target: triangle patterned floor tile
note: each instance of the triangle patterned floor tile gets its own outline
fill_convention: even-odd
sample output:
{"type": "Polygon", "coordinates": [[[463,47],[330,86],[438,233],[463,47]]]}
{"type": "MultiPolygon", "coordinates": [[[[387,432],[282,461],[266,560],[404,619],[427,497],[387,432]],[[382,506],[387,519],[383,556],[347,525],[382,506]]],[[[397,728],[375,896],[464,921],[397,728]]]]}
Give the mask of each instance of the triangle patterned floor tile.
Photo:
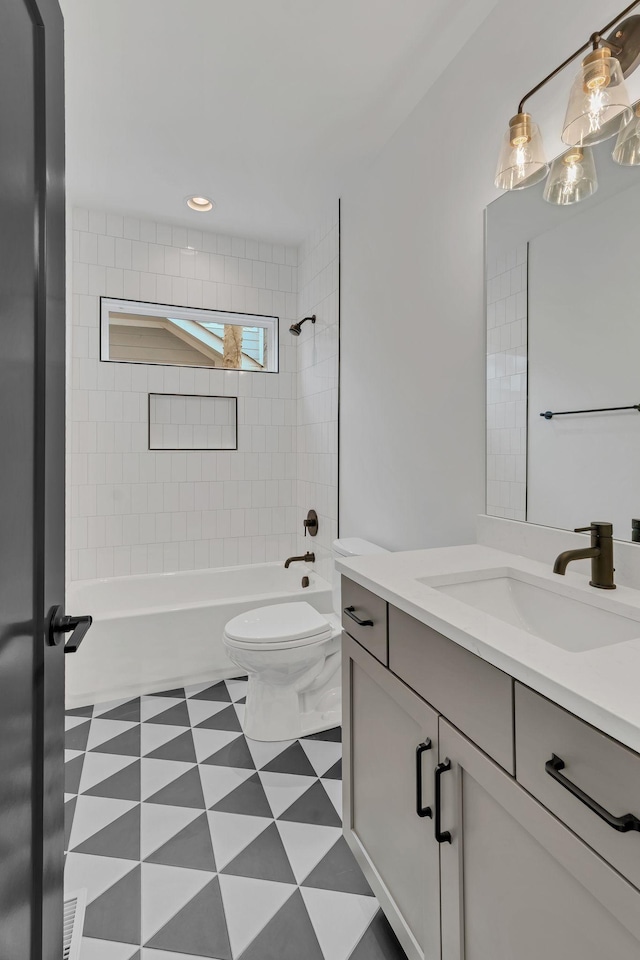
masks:
{"type": "Polygon", "coordinates": [[[341,825],[341,819],[338,815],[321,782],[317,779],[311,787],[282,814],[278,819],[336,827],[341,825]]]}
{"type": "MultiPolygon", "coordinates": [[[[214,810],[218,811],[262,817],[272,817],[272,812],[263,787],[258,774],[256,772],[234,790],[226,795],[213,806],[214,810]]],[[[206,768],[214,770],[229,769],[231,768],[206,768]]]]}
{"type": "Polygon", "coordinates": [[[108,858],[70,852],[66,855],[64,874],[64,883],[65,895],[70,895],[81,889],[86,889],[88,903],[90,903],[111,887],[123,877],[132,871],[135,865],[131,860],[108,858]]]}
{"type": "Polygon", "coordinates": [[[136,803],[123,800],[80,795],[77,800],[70,840],[70,848],[74,849],[86,840],[135,807],[136,803]]]}
{"type": "Polygon", "coordinates": [[[83,707],[73,708],[64,712],[66,716],[74,717],[78,717],[91,718],[93,715],[94,705],[88,705],[83,707]]]}
{"type": "Polygon", "coordinates": [[[65,732],[74,728],[75,727],[80,725],[85,722],[87,718],[83,717],[77,717],[73,716],[65,715],[64,722],[65,728],[65,732]]]}
{"type": "MultiPolygon", "coordinates": [[[[121,755],[140,757],[141,743],[140,723],[130,729],[111,739],[102,742],[95,747],[91,748],[91,752],[100,753],[109,753],[121,755]]],[[[104,721],[104,723],[115,725],[119,721],[104,721]]],[[[98,721],[92,721],[92,726],[98,721]]]]}
{"type": "Polygon", "coordinates": [[[242,733],[242,729],[236,711],[231,703],[227,708],[214,714],[196,725],[198,729],[211,729],[242,733]]]}
{"type": "Polygon", "coordinates": [[[330,769],[323,774],[323,779],[327,779],[342,780],[342,759],[339,759],[330,769]]]}
{"type": "Polygon", "coordinates": [[[246,738],[249,749],[253,757],[256,768],[260,769],[265,766],[276,757],[296,742],[295,740],[281,741],[259,741],[248,738],[246,738]]]}
{"type": "Polygon", "coordinates": [[[142,758],[141,763],[141,794],[143,801],[150,797],[185,773],[194,768],[193,764],[182,763],[175,761],[153,760],[142,758]]]}
{"type": "Polygon", "coordinates": [[[168,698],[181,699],[185,699],[185,688],[176,688],[172,690],[149,694],[149,696],[168,698]]]}
{"type": "Polygon", "coordinates": [[[220,890],[219,880],[216,876],[198,893],[147,942],[147,946],[164,950],[181,950],[196,956],[214,958],[218,960],[232,960],[232,955],[220,890]]]}
{"type": "Polygon", "coordinates": [[[323,953],[300,891],[296,889],[292,896],[254,939],[241,955],[241,960],[265,960],[272,957],[281,960],[326,960],[339,960],[331,953],[323,953]]]}
{"type": "Polygon", "coordinates": [[[204,762],[228,744],[238,739],[241,735],[236,732],[193,728],[192,733],[196,755],[200,764],[204,762]]]}
{"type": "Polygon", "coordinates": [[[141,726],[141,755],[145,757],[166,743],[174,739],[186,731],[184,727],[175,725],[155,724],[151,722],[143,722],[141,726]]]}
{"type": "Polygon", "coordinates": [[[342,784],[341,780],[327,778],[327,779],[322,778],[321,781],[339,817],[342,818],[342,784]]]}
{"type": "Polygon", "coordinates": [[[140,713],[140,698],[138,697],[124,702],[108,711],[99,714],[101,719],[120,720],[135,722],[140,722],[141,718],[140,713]]]}
{"type": "Polygon", "coordinates": [[[271,807],[273,815],[276,819],[282,814],[312,786],[318,780],[313,776],[301,776],[293,774],[271,773],[264,770],[258,773],[271,807]]]}
{"type": "Polygon", "coordinates": [[[86,790],[85,794],[89,796],[97,796],[118,799],[140,801],[141,797],[141,760],[136,760],[116,773],[86,790]]]}
{"type": "Polygon", "coordinates": [[[64,780],[65,792],[75,794],[79,793],[79,786],[81,779],[85,756],[84,752],[64,763],[64,780]]]}
{"type": "Polygon", "coordinates": [[[299,888],[324,955],[332,960],[347,960],[357,944],[361,939],[379,908],[377,901],[374,897],[356,895],[303,887],[299,888]]]}
{"type": "Polygon", "coordinates": [[[112,940],[100,940],[87,937],[83,937],[81,941],[80,954],[81,960],[136,960],[136,955],[139,951],[139,947],[133,944],[119,943],[112,940]]]}
{"type": "Polygon", "coordinates": [[[144,860],[178,834],[191,822],[201,815],[197,809],[145,803],[141,804],[141,859],[144,860]]]}
{"type": "Polygon", "coordinates": [[[147,722],[155,716],[167,711],[173,707],[179,704],[179,700],[167,698],[159,695],[146,695],[141,697],[141,722],[147,722]]]}
{"type": "Polygon", "coordinates": [[[150,939],[195,896],[207,885],[214,875],[207,872],[144,862],[142,866],[142,943],[147,944],[150,939]]]}
{"type": "Polygon", "coordinates": [[[342,745],[331,741],[309,740],[300,740],[301,748],[308,757],[314,768],[316,776],[321,777],[340,760],[342,753],[342,745]]]}
{"type": "Polygon", "coordinates": [[[224,766],[255,770],[253,759],[243,735],[238,737],[226,745],[202,762],[209,765],[224,766]]]}
{"type": "Polygon", "coordinates": [[[148,798],[146,802],[178,806],[194,807],[205,810],[205,802],[200,778],[197,767],[194,767],[148,798]]]}
{"type": "Polygon", "coordinates": [[[191,699],[222,701],[231,702],[231,698],[224,681],[221,681],[205,688],[196,694],[192,695],[191,699]]]}
{"type": "Polygon", "coordinates": [[[166,760],[196,763],[196,756],[192,734],[190,728],[179,735],[179,736],[167,742],[150,753],[145,756],[151,759],[162,759],[166,760]]]}
{"type": "Polygon", "coordinates": [[[101,718],[91,720],[91,726],[86,748],[88,750],[92,750],[104,743],[113,739],[133,729],[139,728],[139,724],[127,721],[102,720],[101,718]]]}
{"type": "Polygon", "coordinates": [[[156,723],[174,726],[187,727],[191,727],[191,723],[185,700],[172,706],[168,709],[147,719],[145,722],[157,724],[156,723]]]}
{"type": "Polygon", "coordinates": [[[270,826],[264,831],[224,868],[223,873],[263,880],[295,884],[296,880],[275,822],[272,822],[270,826]]]}
{"type": "Polygon", "coordinates": [[[246,697],[248,682],[247,678],[238,678],[236,679],[229,679],[225,681],[230,697],[233,702],[238,702],[246,697]]]}
{"type": "Polygon", "coordinates": [[[406,956],[389,923],[380,909],[349,957],[349,960],[406,960],[406,956]]]}
{"type": "Polygon", "coordinates": [[[335,727],[328,730],[313,734],[308,735],[302,739],[309,740],[319,740],[335,742],[342,742],[342,727],[335,727]]]}
{"type": "Polygon", "coordinates": [[[277,826],[298,885],[302,882],[325,856],[342,835],[341,828],[279,820],[277,826]]]}
{"type": "Polygon", "coordinates": [[[65,748],[71,750],[79,750],[84,751],[87,747],[87,743],[92,723],[90,719],[85,722],[79,724],[71,729],[66,731],[65,736],[65,748]]]}
{"type": "Polygon", "coordinates": [[[238,855],[274,821],[270,818],[258,817],[208,811],[208,818],[211,835],[218,871],[220,871],[238,855]]]}
{"type": "Polygon", "coordinates": [[[261,769],[267,772],[273,772],[277,773],[316,777],[317,773],[299,742],[295,741],[291,746],[287,748],[261,769]]]}
{"type": "Polygon", "coordinates": [[[98,831],[73,849],[75,853],[81,853],[104,857],[112,857],[122,859],[140,860],[140,805],[138,805],[102,829],[98,831]]]}
{"type": "Polygon", "coordinates": [[[217,701],[190,699],[186,701],[187,708],[189,715],[192,727],[196,727],[212,716],[228,708],[228,703],[217,701]]]}
{"type": "Polygon", "coordinates": [[[67,851],[69,847],[69,843],[75,807],[77,802],[77,797],[75,796],[65,802],[64,807],[64,827],[65,831],[64,850],[67,851]]]}
{"type": "Polygon", "coordinates": [[[135,759],[130,756],[90,752],[85,755],[82,775],[78,792],[83,793],[134,763],[135,759]]]}
{"type": "Polygon", "coordinates": [[[341,836],[334,845],[304,880],[303,886],[337,891],[344,893],[373,896],[371,889],[343,836],[341,836]]]}
{"type": "Polygon", "coordinates": [[[203,813],[146,858],[147,862],[157,863],[172,866],[215,872],[216,867],[207,815],[203,813]]]}
{"type": "MultiPolygon", "coordinates": [[[[219,875],[220,884],[231,946],[235,958],[243,956],[243,951],[260,933],[296,891],[291,885],[227,875],[219,875]]],[[[269,960],[280,957],[280,953],[262,953],[261,960],[269,960]]],[[[296,960],[308,960],[303,951],[296,960]]]]}
{"type": "Polygon", "coordinates": [[[109,939],[129,943],[140,943],[141,891],[141,882],[140,865],[128,874],[93,901],[87,908],[84,925],[84,936],[102,939],[109,939]]]}

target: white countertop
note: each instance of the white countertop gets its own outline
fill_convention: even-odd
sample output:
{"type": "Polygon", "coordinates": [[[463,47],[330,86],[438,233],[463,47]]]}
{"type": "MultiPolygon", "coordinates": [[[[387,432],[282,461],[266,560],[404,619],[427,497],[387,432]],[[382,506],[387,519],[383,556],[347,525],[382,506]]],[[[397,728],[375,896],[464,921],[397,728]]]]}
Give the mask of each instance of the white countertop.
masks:
{"type": "Polygon", "coordinates": [[[622,585],[610,593],[591,588],[584,574],[568,572],[564,578],[552,573],[553,556],[547,564],[476,544],[461,546],[336,559],[337,570],[387,601],[573,713],[640,754],[640,622],[638,638],[583,652],[570,652],[444,594],[416,579],[462,573],[462,579],[470,579],[469,574],[497,568],[510,569],[546,579],[554,593],[569,587],[572,598],[640,621],[640,592],[622,585]]]}

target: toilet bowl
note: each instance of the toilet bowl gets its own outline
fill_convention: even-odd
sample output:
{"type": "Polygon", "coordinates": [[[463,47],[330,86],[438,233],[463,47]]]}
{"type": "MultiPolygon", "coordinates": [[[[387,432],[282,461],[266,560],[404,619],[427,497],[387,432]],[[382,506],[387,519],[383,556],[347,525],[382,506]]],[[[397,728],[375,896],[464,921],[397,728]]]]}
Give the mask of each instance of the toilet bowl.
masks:
{"type": "MultiPolygon", "coordinates": [[[[337,726],[341,724],[341,655],[340,576],[334,568],[333,598],[334,614],[321,614],[304,600],[256,608],[231,619],[225,627],[223,641],[228,657],[249,677],[243,725],[244,734],[251,739],[270,741],[293,739],[337,726]]],[[[353,538],[333,541],[333,556],[355,556],[386,551],[364,540],[353,538]]]]}

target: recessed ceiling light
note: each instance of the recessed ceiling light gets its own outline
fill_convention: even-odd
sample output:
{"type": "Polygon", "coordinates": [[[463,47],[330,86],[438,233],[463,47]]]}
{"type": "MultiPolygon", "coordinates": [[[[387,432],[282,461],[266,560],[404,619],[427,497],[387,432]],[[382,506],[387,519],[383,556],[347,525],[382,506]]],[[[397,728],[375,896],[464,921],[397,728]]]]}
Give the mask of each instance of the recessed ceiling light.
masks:
{"type": "Polygon", "coordinates": [[[208,212],[212,210],[214,205],[212,201],[209,198],[201,196],[191,196],[186,199],[187,206],[191,209],[197,212],[208,212]]]}

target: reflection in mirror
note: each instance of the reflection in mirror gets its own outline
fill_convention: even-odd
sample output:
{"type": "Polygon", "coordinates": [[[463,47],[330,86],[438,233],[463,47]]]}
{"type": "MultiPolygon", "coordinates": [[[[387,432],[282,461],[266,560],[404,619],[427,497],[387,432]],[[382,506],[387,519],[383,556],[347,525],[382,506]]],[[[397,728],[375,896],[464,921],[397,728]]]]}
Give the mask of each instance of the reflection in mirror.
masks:
{"type": "Polygon", "coordinates": [[[278,318],[265,316],[188,308],[180,308],[157,304],[101,298],[101,359],[112,361],[245,370],[255,372],[276,372],[278,368],[278,318]]]}
{"type": "Polygon", "coordinates": [[[612,521],[617,539],[632,539],[632,521],[640,516],[640,405],[637,225],[640,220],[640,169],[613,164],[608,142],[593,147],[599,178],[598,192],[579,204],[558,206],[544,202],[542,184],[523,192],[506,194],[489,206],[487,213],[487,510],[488,514],[569,529],[597,520],[612,521]]]}

